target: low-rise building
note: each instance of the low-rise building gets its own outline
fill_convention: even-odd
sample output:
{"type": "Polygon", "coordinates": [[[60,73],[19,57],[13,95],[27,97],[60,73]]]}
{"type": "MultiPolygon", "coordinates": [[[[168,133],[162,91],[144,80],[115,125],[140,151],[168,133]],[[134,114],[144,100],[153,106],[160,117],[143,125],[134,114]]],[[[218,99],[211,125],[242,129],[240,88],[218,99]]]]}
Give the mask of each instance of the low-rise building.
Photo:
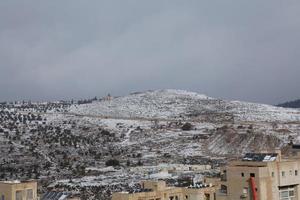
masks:
{"type": "Polygon", "coordinates": [[[198,185],[191,187],[168,187],[164,181],[145,181],[141,183],[142,189],[137,191],[125,192],[114,193],[112,196],[112,200],[215,200],[215,192],[216,190],[214,186],[210,185],[198,185]]]}
{"type": "Polygon", "coordinates": [[[300,200],[300,157],[299,151],[292,151],[293,153],[287,157],[283,157],[280,150],[270,153],[247,153],[241,160],[230,162],[221,172],[221,183],[220,190],[217,194],[217,200],[239,200],[237,199],[252,200],[300,200]]]}
{"type": "Polygon", "coordinates": [[[211,165],[196,165],[178,164],[173,164],[161,163],[161,164],[154,166],[143,166],[133,167],[129,170],[136,172],[136,171],[148,173],[156,173],[160,171],[167,171],[170,173],[184,172],[188,171],[195,172],[201,172],[211,170],[211,165]]]}
{"type": "Polygon", "coordinates": [[[37,194],[37,182],[35,181],[1,181],[0,184],[0,199],[3,200],[36,200],[38,199],[37,194]]]}
{"type": "Polygon", "coordinates": [[[49,191],[47,192],[41,196],[40,200],[80,200],[80,197],[78,196],[72,195],[71,193],[65,192],[53,191],[49,191]]]}

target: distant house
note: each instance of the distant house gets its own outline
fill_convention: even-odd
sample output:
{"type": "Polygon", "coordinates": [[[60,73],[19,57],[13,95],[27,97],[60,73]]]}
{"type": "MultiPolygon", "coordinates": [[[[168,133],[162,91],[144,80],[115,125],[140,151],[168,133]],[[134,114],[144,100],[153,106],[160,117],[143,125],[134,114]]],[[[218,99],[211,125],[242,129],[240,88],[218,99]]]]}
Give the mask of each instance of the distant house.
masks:
{"type": "Polygon", "coordinates": [[[0,199],[3,200],[38,200],[37,193],[37,182],[35,181],[30,180],[28,181],[1,181],[0,184],[0,199]]]}
{"type": "Polygon", "coordinates": [[[109,93],[107,96],[102,98],[103,101],[109,101],[113,99],[113,98],[109,93]]]}
{"type": "Polygon", "coordinates": [[[143,181],[141,190],[137,190],[125,192],[114,193],[112,196],[112,200],[169,200],[215,200],[215,193],[216,187],[209,185],[199,185],[191,187],[167,187],[165,181],[143,181]]]}
{"type": "Polygon", "coordinates": [[[40,197],[38,196],[37,191],[37,181],[33,180],[23,181],[13,180],[15,181],[0,181],[0,200],[80,200],[80,198],[78,197],[74,197],[71,193],[63,192],[55,192],[51,191],[46,193],[40,197]]]}

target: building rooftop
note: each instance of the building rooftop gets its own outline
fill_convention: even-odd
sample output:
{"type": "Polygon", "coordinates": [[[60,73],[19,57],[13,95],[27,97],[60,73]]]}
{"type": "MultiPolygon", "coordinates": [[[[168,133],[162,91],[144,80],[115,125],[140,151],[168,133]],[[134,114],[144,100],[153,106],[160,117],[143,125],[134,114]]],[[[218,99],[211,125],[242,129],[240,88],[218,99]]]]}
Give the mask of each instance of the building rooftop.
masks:
{"type": "Polygon", "coordinates": [[[12,184],[21,183],[21,181],[19,180],[13,180],[11,181],[0,181],[0,183],[12,184]]]}
{"type": "Polygon", "coordinates": [[[277,153],[246,153],[242,160],[243,161],[247,161],[264,162],[270,162],[275,161],[278,155],[277,153]]]}
{"type": "Polygon", "coordinates": [[[70,195],[69,193],[63,192],[58,192],[50,191],[52,192],[48,192],[44,194],[41,198],[41,200],[63,200],[67,199],[70,195]]]}
{"type": "Polygon", "coordinates": [[[123,192],[124,193],[132,194],[135,193],[150,192],[154,191],[152,189],[144,188],[145,189],[142,188],[140,189],[131,189],[127,191],[123,192]]]}
{"type": "Polygon", "coordinates": [[[5,184],[19,184],[24,183],[37,182],[34,180],[28,180],[24,181],[18,180],[8,180],[6,181],[0,181],[0,183],[5,184]]]}
{"type": "Polygon", "coordinates": [[[196,184],[193,186],[186,187],[189,189],[199,189],[203,188],[214,187],[212,185],[208,184],[196,184]]]}

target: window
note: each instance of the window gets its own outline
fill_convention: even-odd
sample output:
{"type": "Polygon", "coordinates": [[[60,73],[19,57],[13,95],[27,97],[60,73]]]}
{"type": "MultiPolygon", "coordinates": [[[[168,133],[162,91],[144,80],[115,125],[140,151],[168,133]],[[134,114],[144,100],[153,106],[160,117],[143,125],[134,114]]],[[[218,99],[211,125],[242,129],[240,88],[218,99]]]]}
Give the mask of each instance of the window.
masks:
{"type": "Polygon", "coordinates": [[[290,170],[289,173],[289,175],[292,175],[292,170],[290,170]]]}
{"type": "Polygon", "coordinates": [[[221,185],[220,192],[224,194],[227,194],[227,186],[225,185],[221,185]]]}
{"type": "Polygon", "coordinates": [[[282,171],[282,177],[285,177],[285,171],[282,171]]]}
{"type": "Polygon", "coordinates": [[[280,196],[281,198],[285,198],[289,197],[289,192],[287,191],[282,191],[280,196]]]}
{"type": "Polygon", "coordinates": [[[186,194],[185,199],[188,199],[188,195],[187,196],[186,194]]]}
{"type": "Polygon", "coordinates": [[[295,190],[294,192],[295,188],[293,187],[287,187],[280,189],[279,194],[280,200],[293,200],[295,196],[295,190]]]}
{"type": "Polygon", "coordinates": [[[210,194],[205,194],[205,200],[210,200],[210,194]]]}
{"type": "Polygon", "coordinates": [[[244,173],[241,173],[241,176],[244,177],[244,173]]]}
{"type": "Polygon", "coordinates": [[[16,191],[16,200],[22,200],[22,191],[20,190],[21,191],[16,191]]]}
{"type": "Polygon", "coordinates": [[[255,177],[255,173],[250,173],[250,177],[255,177]]]}
{"type": "Polygon", "coordinates": [[[273,173],[275,172],[272,172],[272,176],[273,178],[275,174],[273,173]]]}
{"type": "Polygon", "coordinates": [[[27,189],[27,193],[26,197],[28,197],[25,199],[29,200],[33,200],[33,190],[31,189],[27,189]]]}
{"type": "Polygon", "coordinates": [[[299,175],[298,174],[298,170],[295,170],[295,176],[299,175]]]}
{"type": "Polygon", "coordinates": [[[248,189],[249,188],[245,187],[243,189],[243,194],[247,194],[248,193],[248,189]]]}

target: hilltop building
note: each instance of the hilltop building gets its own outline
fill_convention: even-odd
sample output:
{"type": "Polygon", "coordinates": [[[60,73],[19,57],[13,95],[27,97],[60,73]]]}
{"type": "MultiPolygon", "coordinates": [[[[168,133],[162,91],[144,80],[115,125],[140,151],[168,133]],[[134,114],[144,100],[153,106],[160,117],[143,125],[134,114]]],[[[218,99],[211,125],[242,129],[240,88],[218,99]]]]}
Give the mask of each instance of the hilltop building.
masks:
{"type": "Polygon", "coordinates": [[[101,99],[104,101],[109,101],[113,100],[113,97],[109,94],[101,99]]]}
{"type": "Polygon", "coordinates": [[[22,181],[24,182],[18,181],[4,181],[0,182],[0,199],[3,200],[36,200],[38,199],[37,194],[37,182],[35,181],[22,181]]]}
{"type": "Polygon", "coordinates": [[[145,181],[141,184],[143,189],[129,192],[125,192],[115,193],[112,196],[112,200],[215,200],[215,192],[216,190],[214,186],[210,185],[198,185],[191,187],[167,187],[165,181],[145,181]]]}
{"type": "Polygon", "coordinates": [[[242,160],[232,162],[222,169],[220,190],[217,193],[217,200],[236,200],[240,199],[249,200],[300,200],[300,146],[295,146],[288,157],[283,157],[280,150],[276,151],[273,153],[249,153],[244,156],[242,160]]]}

